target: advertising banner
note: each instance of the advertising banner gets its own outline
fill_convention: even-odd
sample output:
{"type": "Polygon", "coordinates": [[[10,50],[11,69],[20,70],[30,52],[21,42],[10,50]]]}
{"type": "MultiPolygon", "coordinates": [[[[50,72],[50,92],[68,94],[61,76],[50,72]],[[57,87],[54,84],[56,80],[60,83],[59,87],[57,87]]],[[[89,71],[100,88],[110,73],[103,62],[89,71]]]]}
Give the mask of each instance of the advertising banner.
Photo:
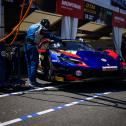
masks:
{"type": "Polygon", "coordinates": [[[112,25],[115,26],[122,28],[126,28],[126,15],[125,15],[118,13],[114,12],[113,15],[112,21],[112,25]]]}
{"type": "Polygon", "coordinates": [[[83,7],[84,3],[83,5],[83,0],[57,0],[56,3],[56,12],[59,14],[66,16],[75,17],[81,19],[83,19],[83,14],[84,10],[83,12],[83,7]]]}
{"type": "Polygon", "coordinates": [[[84,2],[84,19],[87,21],[95,21],[97,19],[98,7],[97,6],[93,4],[88,2],[84,2]]]}
{"type": "Polygon", "coordinates": [[[87,21],[93,21],[97,23],[104,24],[111,26],[112,24],[112,11],[102,7],[96,5],[88,2],[84,2],[84,19],[87,21]]]}
{"type": "Polygon", "coordinates": [[[117,6],[121,8],[126,10],[126,0],[111,0],[111,4],[115,6],[117,6]]]}

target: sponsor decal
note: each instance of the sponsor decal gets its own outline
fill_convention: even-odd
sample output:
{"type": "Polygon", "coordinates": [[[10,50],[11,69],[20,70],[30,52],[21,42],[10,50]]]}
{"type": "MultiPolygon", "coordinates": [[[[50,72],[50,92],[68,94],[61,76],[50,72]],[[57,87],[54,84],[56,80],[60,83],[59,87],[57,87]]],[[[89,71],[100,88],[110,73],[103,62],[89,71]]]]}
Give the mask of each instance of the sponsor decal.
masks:
{"type": "Polygon", "coordinates": [[[82,76],[82,72],[79,70],[78,70],[75,72],[76,76],[80,77],[78,76],[82,76]]]}
{"type": "Polygon", "coordinates": [[[107,60],[103,58],[102,57],[101,61],[106,62],[107,62],[107,60]]]}
{"type": "Polygon", "coordinates": [[[64,77],[55,76],[55,80],[57,81],[64,82],[64,77]]]}
{"type": "Polygon", "coordinates": [[[117,70],[118,67],[116,66],[103,66],[102,69],[104,71],[113,71],[117,70]]]}
{"type": "Polygon", "coordinates": [[[56,60],[52,60],[52,62],[59,62],[56,60]]]}
{"type": "Polygon", "coordinates": [[[78,52],[74,50],[67,50],[66,52],[70,53],[75,54],[78,52]]]}

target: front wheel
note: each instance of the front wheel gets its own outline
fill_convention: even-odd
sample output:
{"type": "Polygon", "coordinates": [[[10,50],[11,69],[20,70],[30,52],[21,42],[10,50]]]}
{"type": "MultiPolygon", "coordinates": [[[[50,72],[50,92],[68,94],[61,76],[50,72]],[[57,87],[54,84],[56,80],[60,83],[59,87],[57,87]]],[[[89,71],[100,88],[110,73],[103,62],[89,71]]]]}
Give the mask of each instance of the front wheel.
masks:
{"type": "Polygon", "coordinates": [[[53,81],[54,79],[54,68],[52,63],[51,60],[50,56],[49,56],[45,57],[45,58],[43,62],[44,62],[43,69],[43,71],[44,79],[48,81],[53,81]]]}

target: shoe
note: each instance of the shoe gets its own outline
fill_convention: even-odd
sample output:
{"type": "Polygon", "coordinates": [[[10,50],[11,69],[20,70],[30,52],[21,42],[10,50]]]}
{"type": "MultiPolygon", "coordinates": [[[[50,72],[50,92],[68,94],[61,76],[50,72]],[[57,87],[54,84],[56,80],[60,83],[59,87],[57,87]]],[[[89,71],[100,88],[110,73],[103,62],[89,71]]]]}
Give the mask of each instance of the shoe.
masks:
{"type": "Polygon", "coordinates": [[[28,79],[25,83],[21,84],[21,87],[34,87],[34,83],[31,83],[28,79]]]}
{"type": "Polygon", "coordinates": [[[31,84],[30,82],[28,85],[30,87],[35,87],[34,83],[31,84]]]}
{"type": "Polygon", "coordinates": [[[21,84],[20,87],[24,88],[27,87],[31,87],[27,84],[21,84]]]}
{"type": "Polygon", "coordinates": [[[28,79],[25,81],[25,83],[24,87],[34,87],[33,83],[28,79]]]}

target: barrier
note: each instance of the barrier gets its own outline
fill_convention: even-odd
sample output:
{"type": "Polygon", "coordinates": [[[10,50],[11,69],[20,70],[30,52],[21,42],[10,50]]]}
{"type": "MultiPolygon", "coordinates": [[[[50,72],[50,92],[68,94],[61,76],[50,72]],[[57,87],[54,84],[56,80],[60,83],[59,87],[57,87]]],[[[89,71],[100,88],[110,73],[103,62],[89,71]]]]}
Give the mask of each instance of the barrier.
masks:
{"type": "Polygon", "coordinates": [[[14,82],[12,81],[19,81],[20,79],[20,46],[18,45],[13,45],[9,46],[4,44],[1,44],[0,47],[0,86],[9,86],[7,81],[10,81],[11,80],[14,85],[14,82]]]}
{"type": "Polygon", "coordinates": [[[2,44],[0,44],[0,85],[1,87],[4,83],[6,77],[5,76],[6,72],[5,61],[5,46],[2,44]]]}

